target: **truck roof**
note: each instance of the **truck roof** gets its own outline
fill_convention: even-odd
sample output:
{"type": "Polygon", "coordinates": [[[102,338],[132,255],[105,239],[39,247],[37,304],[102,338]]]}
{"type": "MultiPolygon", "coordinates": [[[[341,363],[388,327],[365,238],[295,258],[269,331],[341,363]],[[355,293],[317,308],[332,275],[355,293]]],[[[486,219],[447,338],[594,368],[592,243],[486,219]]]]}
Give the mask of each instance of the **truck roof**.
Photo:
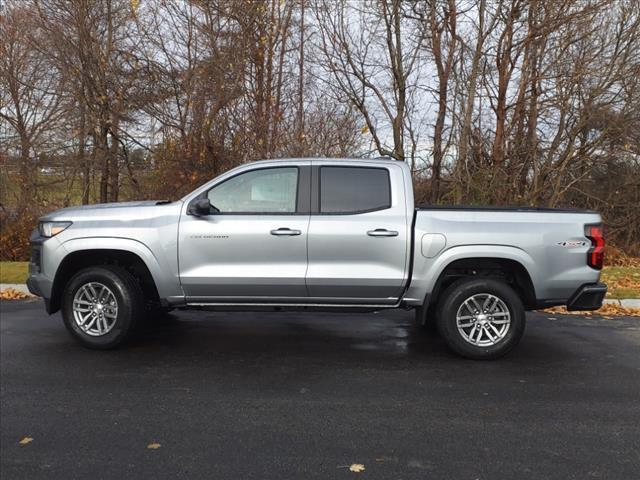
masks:
{"type": "Polygon", "coordinates": [[[369,162],[392,163],[400,162],[389,157],[375,157],[371,158],[355,157],[291,157],[288,158],[261,159],[247,163],[275,162],[292,163],[303,161],[315,161],[358,162],[369,162]]]}

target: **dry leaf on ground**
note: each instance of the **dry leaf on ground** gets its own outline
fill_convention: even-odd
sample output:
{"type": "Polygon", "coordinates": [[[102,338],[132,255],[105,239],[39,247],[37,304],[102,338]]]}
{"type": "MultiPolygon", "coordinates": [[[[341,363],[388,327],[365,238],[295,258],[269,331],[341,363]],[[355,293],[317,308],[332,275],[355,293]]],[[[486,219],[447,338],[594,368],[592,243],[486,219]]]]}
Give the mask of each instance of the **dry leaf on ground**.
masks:
{"type": "Polygon", "coordinates": [[[157,443],[151,443],[147,445],[148,450],[149,449],[157,449],[161,447],[161,444],[157,443]]]}
{"type": "Polygon", "coordinates": [[[360,464],[352,464],[351,466],[350,464],[349,470],[352,472],[359,473],[365,470],[365,469],[364,465],[360,464]]]}
{"type": "Polygon", "coordinates": [[[25,293],[19,290],[12,288],[7,288],[0,291],[0,300],[18,300],[32,298],[33,295],[25,293]]]}
{"type": "Polygon", "coordinates": [[[605,318],[611,318],[611,316],[617,316],[640,317],[640,309],[627,308],[614,304],[604,304],[598,311],[567,311],[565,307],[554,307],[543,310],[544,312],[558,314],[592,316],[601,316],[605,318]]]}
{"type": "Polygon", "coordinates": [[[630,273],[628,276],[620,278],[607,278],[606,281],[608,287],[610,291],[614,290],[627,289],[638,291],[640,291],[640,272],[638,273],[630,273]]]}
{"type": "Polygon", "coordinates": [[[18,443],[22,445],[26,445],[32,442],[34,438],[26,436],[25,437],[21,439],[18,443]]]}

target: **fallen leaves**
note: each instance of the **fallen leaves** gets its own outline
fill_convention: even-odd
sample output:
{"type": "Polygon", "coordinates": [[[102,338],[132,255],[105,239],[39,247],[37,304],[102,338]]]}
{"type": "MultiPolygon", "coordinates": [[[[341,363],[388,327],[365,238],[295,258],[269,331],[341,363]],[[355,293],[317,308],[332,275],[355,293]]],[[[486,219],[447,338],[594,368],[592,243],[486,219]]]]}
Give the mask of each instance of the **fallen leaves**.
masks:
{"type": "Polygon", "coordinates": [[[19,300],[31,298],[34,296],[13,288],[7,288],[0,291],[0,300],[19,300]]]}
{"type": "Polygon", "coordinates": [[[606,318],[610,318],[613,316],[640,317],[640,309],[628,308],[613,304],[604,304],[598,311],[573,311],[571,312],[567,311],[565,307],[554,307],[543,310],[549,313],[568,315],[599,316],[606,318]]]}
{"type": "MultiPolygon", "coordinates": [[[[33,437],[25,436],[18,443],[21,445],[27,445],[34,441],[33,437]]],[[[147,445],[147,449],[150,449],[155,450],[160,448],[162,444],[154,442],[147,445]]],[[[364,466],[362,466],[363,471],[364,470],[364,466]]]]}

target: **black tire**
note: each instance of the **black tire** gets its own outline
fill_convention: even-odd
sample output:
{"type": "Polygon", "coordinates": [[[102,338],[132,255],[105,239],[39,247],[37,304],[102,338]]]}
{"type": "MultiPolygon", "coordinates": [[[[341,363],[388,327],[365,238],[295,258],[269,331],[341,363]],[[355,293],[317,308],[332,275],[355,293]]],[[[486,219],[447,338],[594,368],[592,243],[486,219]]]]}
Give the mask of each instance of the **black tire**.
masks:
{"type": "Polygon", "coordinates": [[[120,345],[131,337],[136,327],[137,322],[144,316],[144,299],[141,287],[133,275],[122,267],[110,265],[103,265],[84,269],[75,274],[67,284],[63,293],[62,310],[62,316],[66,327],[76,341],[88,348],[95,349],[111,349],[120,345]],[[115,323],[107,333],[97,336],[92,336],[84,332],[75,321],[73,307],[74,297],[81,287],[92,282],[97,282],[107,287],[113,294],[117,303],[117,315],[115,315],[115,323]]]}
{"type": "MultiPolygon", "coordinates": [[[[511,351],[519,342],[525,330],[525,311],[521,300],[517,293],[508,285],[500,281],[486,278],[473,278],[458,281],[449,286],[443,294],[438,305],[438,330],[451,350],[464,357],[477,360],[487,360],[499,358],[511,351]],[[465,301],[476,295],[481,295],[488,294],[501,300],[508,311],[511,322],[506,326],[504,336],[492,345],[475,345],[464,336],[474,337],[474,334],[468,335],[474,327],[468,327],[461,332],[457,323],[457,314],[459,309],[463,309],[461,313],[467,313],[466,307],[462,307],[465,301]]],[[[479,316],[468,320],[468,322],[480,325],[479,316]]],[[[483,321],[487,321],[488,317],[480,312],[483,321]]],[[[481,329],[476,329],[477,336],[482,336],[481,329]]],[[[487,337],[484,341],[489,342],[488,334],[484,333],[487,337]]],[[[498,324],[497,328],[502,331],[502,327],[498,324]]],[[[491,335],[496,336],[494,331],[490,331],[491,335]]],[[[486,330],[490,330],[488,324],[486,330]]]]}

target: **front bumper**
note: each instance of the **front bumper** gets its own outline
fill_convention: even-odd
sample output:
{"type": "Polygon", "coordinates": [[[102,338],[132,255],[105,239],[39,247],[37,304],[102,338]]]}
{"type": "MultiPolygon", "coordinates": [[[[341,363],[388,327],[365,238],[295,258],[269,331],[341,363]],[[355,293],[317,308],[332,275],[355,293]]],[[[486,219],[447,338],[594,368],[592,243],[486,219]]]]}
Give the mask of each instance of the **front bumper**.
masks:
{"type": "Polygon", "coordinates": [[[602,306],[607,290],[607,285],[603,283],[597,283],[593,284],[585,284],[578,289],[569,300],[566,307],[568,311],[585,310],[597,310],[602,306]]]}
{"type": "Polygon", "coordinates": [[[26,284],[29,291],[29,292],[36,296],[40,297],[44,297],[41,289],[39,283],[35,277],[31,276],[27,279],[26,284]]]}
{"type": "Polygon", "coordinates": [[[52,288],[52,282],[48,278],[41,274],[33,274],[28,277],[26,284],[28,289],[32,294],[43,298],[45,305],[47,313],[53,313],[51,309],[51,304],[50,299],[52,288]]]}
{"type": "Polygon", "coordinates": [[[31,250],[31,256],[29,264],[29,276],[26,282],[28,290],[33,294],[44,299],[47,312],[51,314],[50,307],[51,304],[50,299],[52,290],[53,282],[43,271],[43,251],[45,238],[40,236],[38,231],[34,230],[30,236],[31,250]]]}

